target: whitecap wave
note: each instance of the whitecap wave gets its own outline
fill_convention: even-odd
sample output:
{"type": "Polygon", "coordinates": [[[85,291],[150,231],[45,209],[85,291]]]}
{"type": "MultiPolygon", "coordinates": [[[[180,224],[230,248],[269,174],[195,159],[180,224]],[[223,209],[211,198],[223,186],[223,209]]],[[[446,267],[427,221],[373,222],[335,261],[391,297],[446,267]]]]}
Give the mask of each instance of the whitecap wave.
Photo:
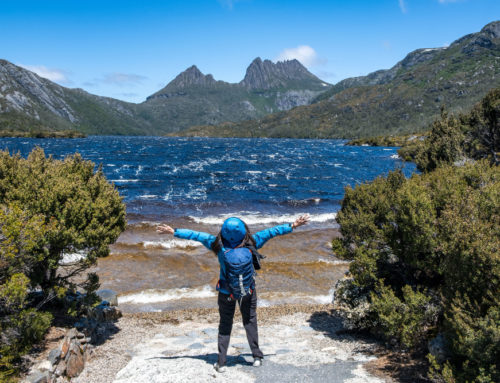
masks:
{"type": "Polygon", "coordinates": [[[164,249],[181,248],[183,249],[202,246],[200,242],[190,240],[174,239],[169,240],[161,241],[145,241],[141,244],[146,248],[157,248],[164,249]]]}
{"type": "Polygon", "coordinates": [[[117,183],[133,183],[141,181],[138,179],[113,179],[115,180],[110,180],[110,182],[117,183]]]}
{"type": "Polygon", "coordinates": [[[154,289],[150,289],[135,293],[127,294],[118,296],[118,303],[121,304],[127,303],[132,304],[140,304],[164,302],[174,300],[199,298],[208,298],[216,295],[215,290],[209,284],[204,286],[195,288],[177,288],[164,290],[154,289]]]}
{"type": "Polygon", "coordinates": [[[144,166],[143,165],[139,165],[137,171],[136,169],[135,175],[137,176],[141,173],[144,168],[144,166]]]}
{"type": "MultiPolygon", "coordinates": [[[[291,222],[295,221],[298,217],[307,213],[275,215],[250,214],[239,212],[241,213],[226,214],[218,216],[212,216],[198,217],[190,216],[189,218],[196,223],[212,225],[218,225],[223,223],[227,218],[236,216],[241,218],[246,223],[250,225],[260,224],[283,223],[291,222]]],[[[333,221],[336,217],[336,213],[324,213],[318,214],[310,215],[310,222],[322,222],[333,221]]]]}
{"type": "Polygon", "coordinates": [[[398,154],[394,154],[389,157],[392,159],[400,159],[399,155],[398,154]]]}

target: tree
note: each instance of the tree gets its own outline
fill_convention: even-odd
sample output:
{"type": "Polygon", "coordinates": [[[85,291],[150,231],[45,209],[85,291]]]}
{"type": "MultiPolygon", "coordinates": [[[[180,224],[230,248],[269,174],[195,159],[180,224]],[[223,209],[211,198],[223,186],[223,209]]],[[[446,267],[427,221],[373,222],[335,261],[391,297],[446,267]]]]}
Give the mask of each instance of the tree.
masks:
{"type": "Polygon", "coordinates": [[[440,119],[433,122],[430,133],[424,141],[415,140],[403,146],[398,152],[403,159],[410,161],[415,161],[419,170],[426,172],[431,171],[442,165],[455,163],[460,164],[472,160],[488,159],[493,164],[498,165],[500,152],[500,88],[492,90],[468,113],[457,116],[450,116],[443,108],[440,119]]]}
{"type": "Polygon", "coordinates": [[[50,324],[52,317],[50,313],[40,312],[30,306],[29,297],[29,291],[34,287],[27,275],[31,274],[33,269],[48,253],[48,234],[51,228],[44,223],[44,217],[40,215],[29,217],[18,205],[0,206],[0,359],[0,381],[15,372],[15,361],[35,343],[40,340],[50,324]]]}
{"type": "Polygon", "coordinates": [[[496,363],[500,357],[500,324],[499,320],[500,271],[500,169],[484,159],[459,166],[447,165],[438,167],[433,171],[403,179],[399,171],[391,173],[387,178],[380,177],[373,182],[347,189],[341,210],[337,216],[343,237],[333,241],[334,253],[352,261],[350,265],[351,282],[341,282],[336,293],[337,303],[345,312],[339,311],[346,318],[382,337],[407,349],[425,350],[428,341],[437,333],[442,333],[450,347],[449,364],[441,370],[458,382],[491,382],[500,380],[500,373],[496,363]]]}
{"type": "Polygon", "coordinates": [[[109,255],[109,247],[126,227],[125,207],[116,189],[106,179],[100,167],[96,169],[92,162],[83,160],[78,154],[66,157],[63,161],[47,157],[42,149],[36,147],[25,160],[19,154],[10,156],[8,152],[0,151],[0,307],[2,338],[0,349],[0,370],[8,371],[12,366],[12,362],[43,334],[50,322],[50,314],[38,312],[56,297],[62,297],[69,292],[75,292],[79,287],[86,290],[85,303],[92,304],[92,292],[98,287],[98,277],[93,273],[87,274],[87,279],[77,285],[74,278],[96,263],[98,258],[109,255]],[[70,265],[61,264],[64,255],[76,252],[82,255],[81,259],[70,265]],[[37,289],[41,294],[32,294],[37,289]]]}

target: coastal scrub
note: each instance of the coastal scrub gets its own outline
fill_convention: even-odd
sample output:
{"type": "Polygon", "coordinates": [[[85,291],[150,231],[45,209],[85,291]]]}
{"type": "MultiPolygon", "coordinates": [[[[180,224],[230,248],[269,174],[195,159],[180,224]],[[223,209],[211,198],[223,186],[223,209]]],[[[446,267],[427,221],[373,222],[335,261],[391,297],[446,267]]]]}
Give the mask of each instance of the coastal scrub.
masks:
{"type": "Polygon", "coordinates": [[[333,240],[333,250],[338,257],[350,260],[350,279],[339,281],[336,292],[336,304],[348,327],[366,329],[403,351],[427,353],[430,364],[429,377],[436,382],[500,382],[500,226],[500,170],[498,166],[500,107],[500,89],[495,89],[467,115],[456,117],[444,113],[432,126],[430,135],[425,140],[416,142],[411,155],[423,173],[405,179],[401,171],[397,170],[372,182],[346,188],[341,210],[336,217],[343,237],[333,240]]]}
{"type": "Polygon", "coordinates": [[[78,307],[73,304],[72,313],[77,315],[77,310],[94,303],[95,299],[94,291],[99,287],[97,274],[89,273],[83,283],[75,284],[74,278],[96,263],[97,258],[109,255],[109,247],[126,227],[125,207],[116,189],[106,179],[100,168],[95,169],[95,164],[84,160],[77,153],[62,160],[56,160],[50,156],[46,157],[43,149],[35,148],[26,159],[18,155],[11,155],[5,151],[0,152],[0,329],[2,334],[0,348],[0,381],[15,372],[21,355],[29,350],[32,344],[40,340],[51,323],[50,303],[60,300],[66,302],[76,302],[68,298],[81,290],[86,292],[82,297],[83,306],[78,307]],[[61,262],[65,255],[77,253],[80,259],[70,264],[61,262]]]}

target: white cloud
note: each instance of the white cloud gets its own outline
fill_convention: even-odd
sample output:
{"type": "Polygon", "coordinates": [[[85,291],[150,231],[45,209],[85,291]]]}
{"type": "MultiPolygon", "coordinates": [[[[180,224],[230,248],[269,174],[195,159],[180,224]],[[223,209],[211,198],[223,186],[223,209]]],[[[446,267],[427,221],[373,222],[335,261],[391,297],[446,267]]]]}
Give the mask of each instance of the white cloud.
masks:
{"type": "Polygon", "coordinates": [[[98,81],[109,84],[118,85],[118,86],[134,84],[135,85],[140,83],[144,80],[148,78],[141,75],[134,74],[130,74],[115,72],[106,74],[105,74],[103,78],[98,81]]]}
{"type": "Polygon", "coordinates": [[[18,64],[22,67],[35,73],[41,77],[45,78],[51,81],[63,83],[70,83],[65,72],[61,70],[57,69],[48,68],[42,65],[26,65],[18,64]]]}
{"type": "Polygon", "coordinates": [[[294,48],[287,48],[282,51],[275,59],[275,61],[282,61],[296,59],[301,62],[304,66],[308,67],[322,65],[326,64],[326,59],[319,57],[317,53],[312,47],[306,45],[302,45],[294,48]]]}
{"type": "Polygon", "coordinates": [[[405,0],[399,0],[399,6],[401,10],[402,13],[407,13],[408,11],[406,5],[405,0]]]}

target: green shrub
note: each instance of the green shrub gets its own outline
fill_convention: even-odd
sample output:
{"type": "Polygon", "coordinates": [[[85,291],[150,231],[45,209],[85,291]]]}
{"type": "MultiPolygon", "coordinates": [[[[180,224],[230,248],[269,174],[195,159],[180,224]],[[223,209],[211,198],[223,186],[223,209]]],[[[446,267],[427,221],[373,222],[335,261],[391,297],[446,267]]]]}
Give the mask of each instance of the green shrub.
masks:
{"type": "Polygon", "coordinates": [[[42,149],[37,148],[25,159],[18,155],[10,156],[8,152],[0,152],[0,328],[1,332],[0,355],[0,381],[15,372],[21,355],[30,349],[33,344],[41,339],[51,322],[52,314],[40,310],[47,309],[47,303],[80,289],[85,291],[82,309],[93,305],[96,300],[95,290],[100,286],[96,273],[89,273],[86,280],[77,285],[74,278],[96,263],[98,257],[109,255],[108,245],[114,242],[125,227],[125,208],[121,198],[112,184],[108,183],[100,168],[95,171],[93,162],[83,160],[79,155],[69,156],[62,161],[46,157],[42,149]],[[73,253],[78,251],[86,254],[81,260],[71,265],[60,265],[65,253],[73,253]]]}
{"type": "Polygon", "coordinates": [[[97,258],[109,255],[108,245],[114,242],[125,227],[125,209],[117,190],[106,179],[100,168],[94,171],[95,166],[92,162],[83,160],[80,155],[69,156],[62,161],[55,160],[51,157],[46,157],[42,149],[37,148],[25,159],[17,155],[11,156],[6,152],[0,152],[0,204],[16,203],[29,213],[43,218],[45,224],[49,225],[46,237],[48,242],[44,254],[30,270],[29,277],[33,284],[40,285],[48,300],[57,295],[54,287],[73,288],[71,278],[96,263],[97,258]],[[58,267],[64,253],[73,253],[78,251],[85,252],[86,257],[75,265],[63,268],[58,267]]]}
{"type": "Polygon", "coordinates": [[[417,140],[405,144],[397,153],[406,161],[415,161],[419,170],[426,172],[432,171],[441,165],[457,163],[462,163],[469,160],[487,159],[493,164],[499,165],[500,145],[500,87],[491,91],[468,113],[457,116],[450,116],[442,109],[441,118],[433,122],[431,126],[431,131],[423,141],[417,140]]]}
{"type": "Polygon", "coordinates": [[[383,333],[387,338],[395,340],[406,349],[417,348],[424,339],[429,328],[433,328],[437,321],[439,310],[436,306],[431,303],[431,297],[419,291],[413,291],[411,287],[407,285],[401,289],[401,298],[397,297],[391,287],[385,286],[381,281],[371,295],[371,308],[377,315],[383,333]]]}
{"type": "Polygon", "coordinates": [[[351,260],[350,269],[352,283],[341,281],[336,299],[338,306],[343,309],[347,322],[362,326],[392,342],[397,342],[401,347],[412,350],[425,349],[427,341],[442,332],[450,346],[449,365],[435,366],[433,375],[462,382],[499,380],[498,368],[500,323],[498,319],[500,288],[500,168],[491,165],[489,159],[466,164],[462,166],[442,165],[431,172],[405,179],[399,171],[390,173],[387,178],[378,178],[374,182],[347,189],[337,220],[341,227],[342,239],[335,239],[333,245],[334,253],[351,260]],[[489,356],[480,356],[486,350],[489,356]]]}
{"type": "Polygon", "coordinates": [[[1,335],[0,350],[0,381],[16,371],[16,362],[22,354],[28,350],[32,344],[40,340],[49,326],[52,318],[51,313],[41,312],[29,307],[28,295],[31,285],[31,281],[27,275],[30,271],[43,257],[46,251],[48,226],[44,224],[42,216],[28,217],[18,206],[14,205],[10,207],[0,207],[0,331],[1,335]]]}

